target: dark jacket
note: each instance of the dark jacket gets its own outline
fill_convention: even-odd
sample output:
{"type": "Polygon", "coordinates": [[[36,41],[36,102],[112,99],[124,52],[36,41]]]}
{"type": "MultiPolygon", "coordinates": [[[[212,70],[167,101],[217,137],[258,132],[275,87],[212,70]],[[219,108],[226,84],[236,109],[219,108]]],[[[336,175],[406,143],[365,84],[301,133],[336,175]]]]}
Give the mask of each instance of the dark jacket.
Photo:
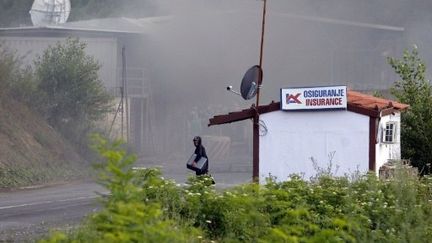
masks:
{"type": "Polygon", "coordinates": [[[201,173],[197,171],[196,174],[196,175],[200,175],[207,174],[208,172],[208,167],[209,163],[205,148],[201,143],[201,140],[198,140],[198,144],[196,146],[194,153],[195,154],[197,155],[195,159],[195,162],[198,162],[202,157],[207,158],[207,163],[205,167],[203,169],[201,173]]]}

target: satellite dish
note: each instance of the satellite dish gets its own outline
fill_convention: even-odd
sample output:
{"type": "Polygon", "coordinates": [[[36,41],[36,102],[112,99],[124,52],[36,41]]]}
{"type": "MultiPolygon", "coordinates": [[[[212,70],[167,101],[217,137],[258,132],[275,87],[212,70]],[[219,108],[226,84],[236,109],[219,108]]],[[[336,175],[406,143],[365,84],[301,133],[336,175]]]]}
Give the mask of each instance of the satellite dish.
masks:
{"type": "Polygon", "coordinates": [[[258,89],[258,85],[260,85],[262,80],[263,74],[261,67],[257,65],[255,65],[247,70],[242,80],[240,88],[240,92],[242,97],[246,100],[252,99],[256,94],[258,89]]]}
{"type": "Polygon", "coordinates": [[[66,22],[70,14],[71,8],[70,0],[35,0],[30,11],[31,19],[34,26],[43,26],[57,24],[62,24],[66,22]]]}

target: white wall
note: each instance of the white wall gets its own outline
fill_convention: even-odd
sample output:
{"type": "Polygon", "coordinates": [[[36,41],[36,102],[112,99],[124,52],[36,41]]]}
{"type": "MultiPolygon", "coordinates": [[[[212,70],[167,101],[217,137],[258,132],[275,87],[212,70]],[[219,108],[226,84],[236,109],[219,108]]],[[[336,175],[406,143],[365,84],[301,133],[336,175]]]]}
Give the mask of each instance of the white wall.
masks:
{"type": "Polygon", "coordinates": [[[390,115],[382,117],[379,124],[378,132],[377,137],[378,135],[378,142],[376,145],[376,174],[379,175],[379,168],[390,159],[395,159],[397,160],[401,158],[400,132],[400,113],[396,112],[394,115],[390,115]],[[382,142],[382,133],[385,128],[387,122],[391,122],[396,122],[396,137],[395,143],[390,143],[392,144],[382,142]]]}
{"type": "Polygon", "coordinates": [[[308,179],[317,173],[310,158],[313,157],[317,162],[319,167],[326,169],[329,167],[329,154],[334,153],[332,172],[338,175],[344,175],[344,173],[352,173],[358,170],[362,172],[368,171],[369,159],[369,117],[344,110],[340,111],[277,111],[264,114],[259,118],[264,121],[268,131],[266,135],[260,137],[260,182],[264,182],[269,175],[276,176],[278,180],[286,180],[289,175],[293,173],[300,173],[304,174],[304,178],[308,179]],[[339,167],[337,171],[335,167],[339,167]]]}

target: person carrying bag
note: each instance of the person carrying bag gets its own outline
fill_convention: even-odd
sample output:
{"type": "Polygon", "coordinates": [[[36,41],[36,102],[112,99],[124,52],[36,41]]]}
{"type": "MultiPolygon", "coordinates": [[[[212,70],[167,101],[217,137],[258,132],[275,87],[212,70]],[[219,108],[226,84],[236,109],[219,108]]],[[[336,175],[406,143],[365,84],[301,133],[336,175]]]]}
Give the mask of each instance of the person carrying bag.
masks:
{"type": "Polygon", "coordinates": [[[208,169],[209,165],[208,159],[205,148],[202,144],[202,142],[201,137],[197,136],[195,136],[193,140],[193,141],[195,148],[194,154],[192,155],[187,164],[187,168],[192,170],[195,171],[196,175],[203,175],[208,173],[208,169]]]}

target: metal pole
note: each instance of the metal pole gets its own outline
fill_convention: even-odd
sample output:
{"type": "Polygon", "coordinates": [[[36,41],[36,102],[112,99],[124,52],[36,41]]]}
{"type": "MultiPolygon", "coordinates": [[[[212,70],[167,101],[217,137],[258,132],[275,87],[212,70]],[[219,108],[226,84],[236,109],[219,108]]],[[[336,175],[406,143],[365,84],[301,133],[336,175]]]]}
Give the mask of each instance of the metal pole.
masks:
{"type": "MultiPolygon", "coordinates": [[[[262,22],[261,39],[260,48],[259,65],[262,71],[263,67],[262,66],[263,62],[263,58],[264,42],[265,32],[266,14],[266,10],[267,0],[263,0],[264,4],[263,5],[262,22]]],[[[260,88],[261,90],[262,80],[262,76],[258,85],[257,93],[256,106],[257,107],[259,106],[260,88]]]]}
{"type": "Polygon", "coordinates": [[[262,29],[261,38],[260,55],[260,60],[259,64],[261,68],[262,66],[263,58],[264,40],[265,31],[266,15],[266,10],[267,0],[263,0],[264,2],[262,18],[262,29]]]}
{"type": "MultiPolygon", "coordinates": [[[[259,182],[259,113],[258,111],[259,107],[259,103],[260,91],[262,83],[262,76],[258,79],[260,80],[258,85],[256,102],[255,109],[255,114],[253,120],[253,178],[252,178],[254,182],[259,182]]],[[[261,43],[260,48],[259,65],[262,71],[263,55],[264,43],[265,25],[267,0],[263,0],[264,4],[263,5],[262,22],[261,43]]],[[[263,75],[263,72],[261,72],[260,75],[263,75]]]]}
{"type": "Polygon", "coordinates": [[[124,86],[120,87],[121,97],[121,103],[120,101],[121,105],[121,138],[123,141],[124,137],[124,105],[123,101],[124,97],[124,91],[123,93],[124,87],[122,87],[124,86]]]}
{"type": "Polygon", "coordinates": [[[126,75],[126,61],[125,46],[123,46],[122,49],[122,74],[123,84],[123,88],[125,103],[126,122],[126,142],[129,143],[129,115],[128,96],[127,78],[126,75]]]}

